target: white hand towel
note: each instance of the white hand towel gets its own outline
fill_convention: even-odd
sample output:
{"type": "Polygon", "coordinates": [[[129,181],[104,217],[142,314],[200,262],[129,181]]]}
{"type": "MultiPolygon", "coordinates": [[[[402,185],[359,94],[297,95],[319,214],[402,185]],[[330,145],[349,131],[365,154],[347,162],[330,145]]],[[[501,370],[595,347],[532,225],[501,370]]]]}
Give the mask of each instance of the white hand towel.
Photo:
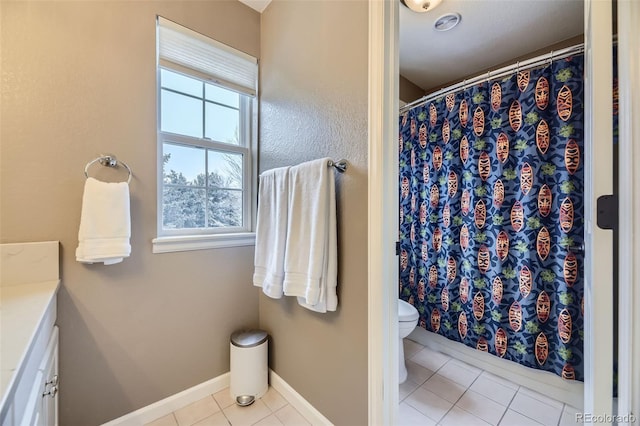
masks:
{"type": "Polygon", "coordinates": [[[289,211],[285,263],[284,294],[291,296],[298,296],[300,305],[318,312],[335,311],[337,307],[337,247],[335,207],[335,186],[333,170],[327,166],[329,159],[325,158],[301,164],[290,168],[289,173],[289,211]]]}
{"type": "Polygon", "coordinates": [[[259,182],[258,207],[256,226],[256,235],[253,284],[263,289],[263,293],[272,298],[281,298],[283,294],[284,266],[288,211],[288,167],[269,170],[261,174],[259,182]]]}
{"type": "Polygon", "coordinates": [[[84,190],[80,224],[78,236],[79,244],[76,250],[76,261],[84,263],[92,263],[101,262],[107,265],[122,262],[123,258],[129,256],[131,251],[130,240],[130,210],[129,187],[127,182],[113,183],[102,182],[90,177],[86,179],[84,190]]]}

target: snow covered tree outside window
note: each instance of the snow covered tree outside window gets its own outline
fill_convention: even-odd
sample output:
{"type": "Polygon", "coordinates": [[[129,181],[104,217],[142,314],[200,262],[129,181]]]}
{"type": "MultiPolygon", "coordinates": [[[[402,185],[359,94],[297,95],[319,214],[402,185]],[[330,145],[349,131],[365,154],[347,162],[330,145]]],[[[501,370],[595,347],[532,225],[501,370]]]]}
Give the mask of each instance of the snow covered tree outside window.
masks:
{"type": "MultiPolygon", "coordinates": [[[[224,172],[212,171],[208,173],[200,173],[192,179],[188,179],[183,173],[170,168],[172,149],[171,145],[167,143],[164,156],[163,181],[163,227],[169,229],[220,227],[237,227],[242,226],[242,165],[240,156],[229,154],[223,154],[223,159],[226,167],[224,172]]],[[[220,156],[218,152],[210,151],[210,157],[220,156]]],[[[208,151],[200,148],[185,148],[193,150],[208,151]]]]}

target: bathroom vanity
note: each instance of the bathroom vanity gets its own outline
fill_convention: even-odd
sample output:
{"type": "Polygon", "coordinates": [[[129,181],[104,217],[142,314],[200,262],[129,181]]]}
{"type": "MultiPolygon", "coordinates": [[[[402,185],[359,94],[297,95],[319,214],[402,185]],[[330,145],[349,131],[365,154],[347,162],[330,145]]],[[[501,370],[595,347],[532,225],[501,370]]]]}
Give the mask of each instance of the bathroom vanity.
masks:
{"type": "Polygon", "coordinates": [[[60,281],[59,276],[58,241],[31,243],[0,244],[0,426],[15,426],[40,425],[53,426],[58,424],[58,329],[56,325],[56,296],[60,281]]]}

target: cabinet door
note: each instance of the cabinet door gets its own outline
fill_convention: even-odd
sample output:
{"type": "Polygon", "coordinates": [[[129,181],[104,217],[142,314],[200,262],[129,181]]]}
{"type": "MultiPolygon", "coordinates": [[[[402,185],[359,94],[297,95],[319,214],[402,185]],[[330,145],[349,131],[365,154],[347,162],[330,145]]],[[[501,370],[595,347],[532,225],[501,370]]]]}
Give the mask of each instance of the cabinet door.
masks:
{"type": "Polygon", "coordinates": [[[24,413],[20,422],[20,426],[32,426],[37,424],[36,422],[40,418],[41,396],[41,389],[43,381],[44,381],[42,371],[37,371],[35,380],[31,390],[28,394],[28,397],[24,413]]]}
{"type": "Polygon", "coordinates": [[[5,417],[2,419],[0,419],[0,422],[2,426],[12,426],[16,424],[14,420],[14,412],[13,414],[14,408],[15,407],[11,406],[7,409],[5,417]]]}
{"type": "Polygon", "coordinates": [[[40,396],[39,417],[34,425],[53,426],[58,426],[58,390],[59,386],[58,371],[58,327],[54,326],[53,332],[48,344],[41,366],[43,376],[40,396]]]}

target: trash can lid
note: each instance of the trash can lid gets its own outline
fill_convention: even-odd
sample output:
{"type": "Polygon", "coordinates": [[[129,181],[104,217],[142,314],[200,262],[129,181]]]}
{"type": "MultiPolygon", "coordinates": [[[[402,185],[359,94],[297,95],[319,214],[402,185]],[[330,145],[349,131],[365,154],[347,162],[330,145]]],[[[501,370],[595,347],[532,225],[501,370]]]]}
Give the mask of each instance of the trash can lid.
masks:
{"type": "Polygon", "coordinates": [[[247,348],[257,346],[263,343],[267,340],[268,336],[267,332],[262,330],[240,330],[235,332],[231,336],[231,342],[234,346],[247,348]]]}

